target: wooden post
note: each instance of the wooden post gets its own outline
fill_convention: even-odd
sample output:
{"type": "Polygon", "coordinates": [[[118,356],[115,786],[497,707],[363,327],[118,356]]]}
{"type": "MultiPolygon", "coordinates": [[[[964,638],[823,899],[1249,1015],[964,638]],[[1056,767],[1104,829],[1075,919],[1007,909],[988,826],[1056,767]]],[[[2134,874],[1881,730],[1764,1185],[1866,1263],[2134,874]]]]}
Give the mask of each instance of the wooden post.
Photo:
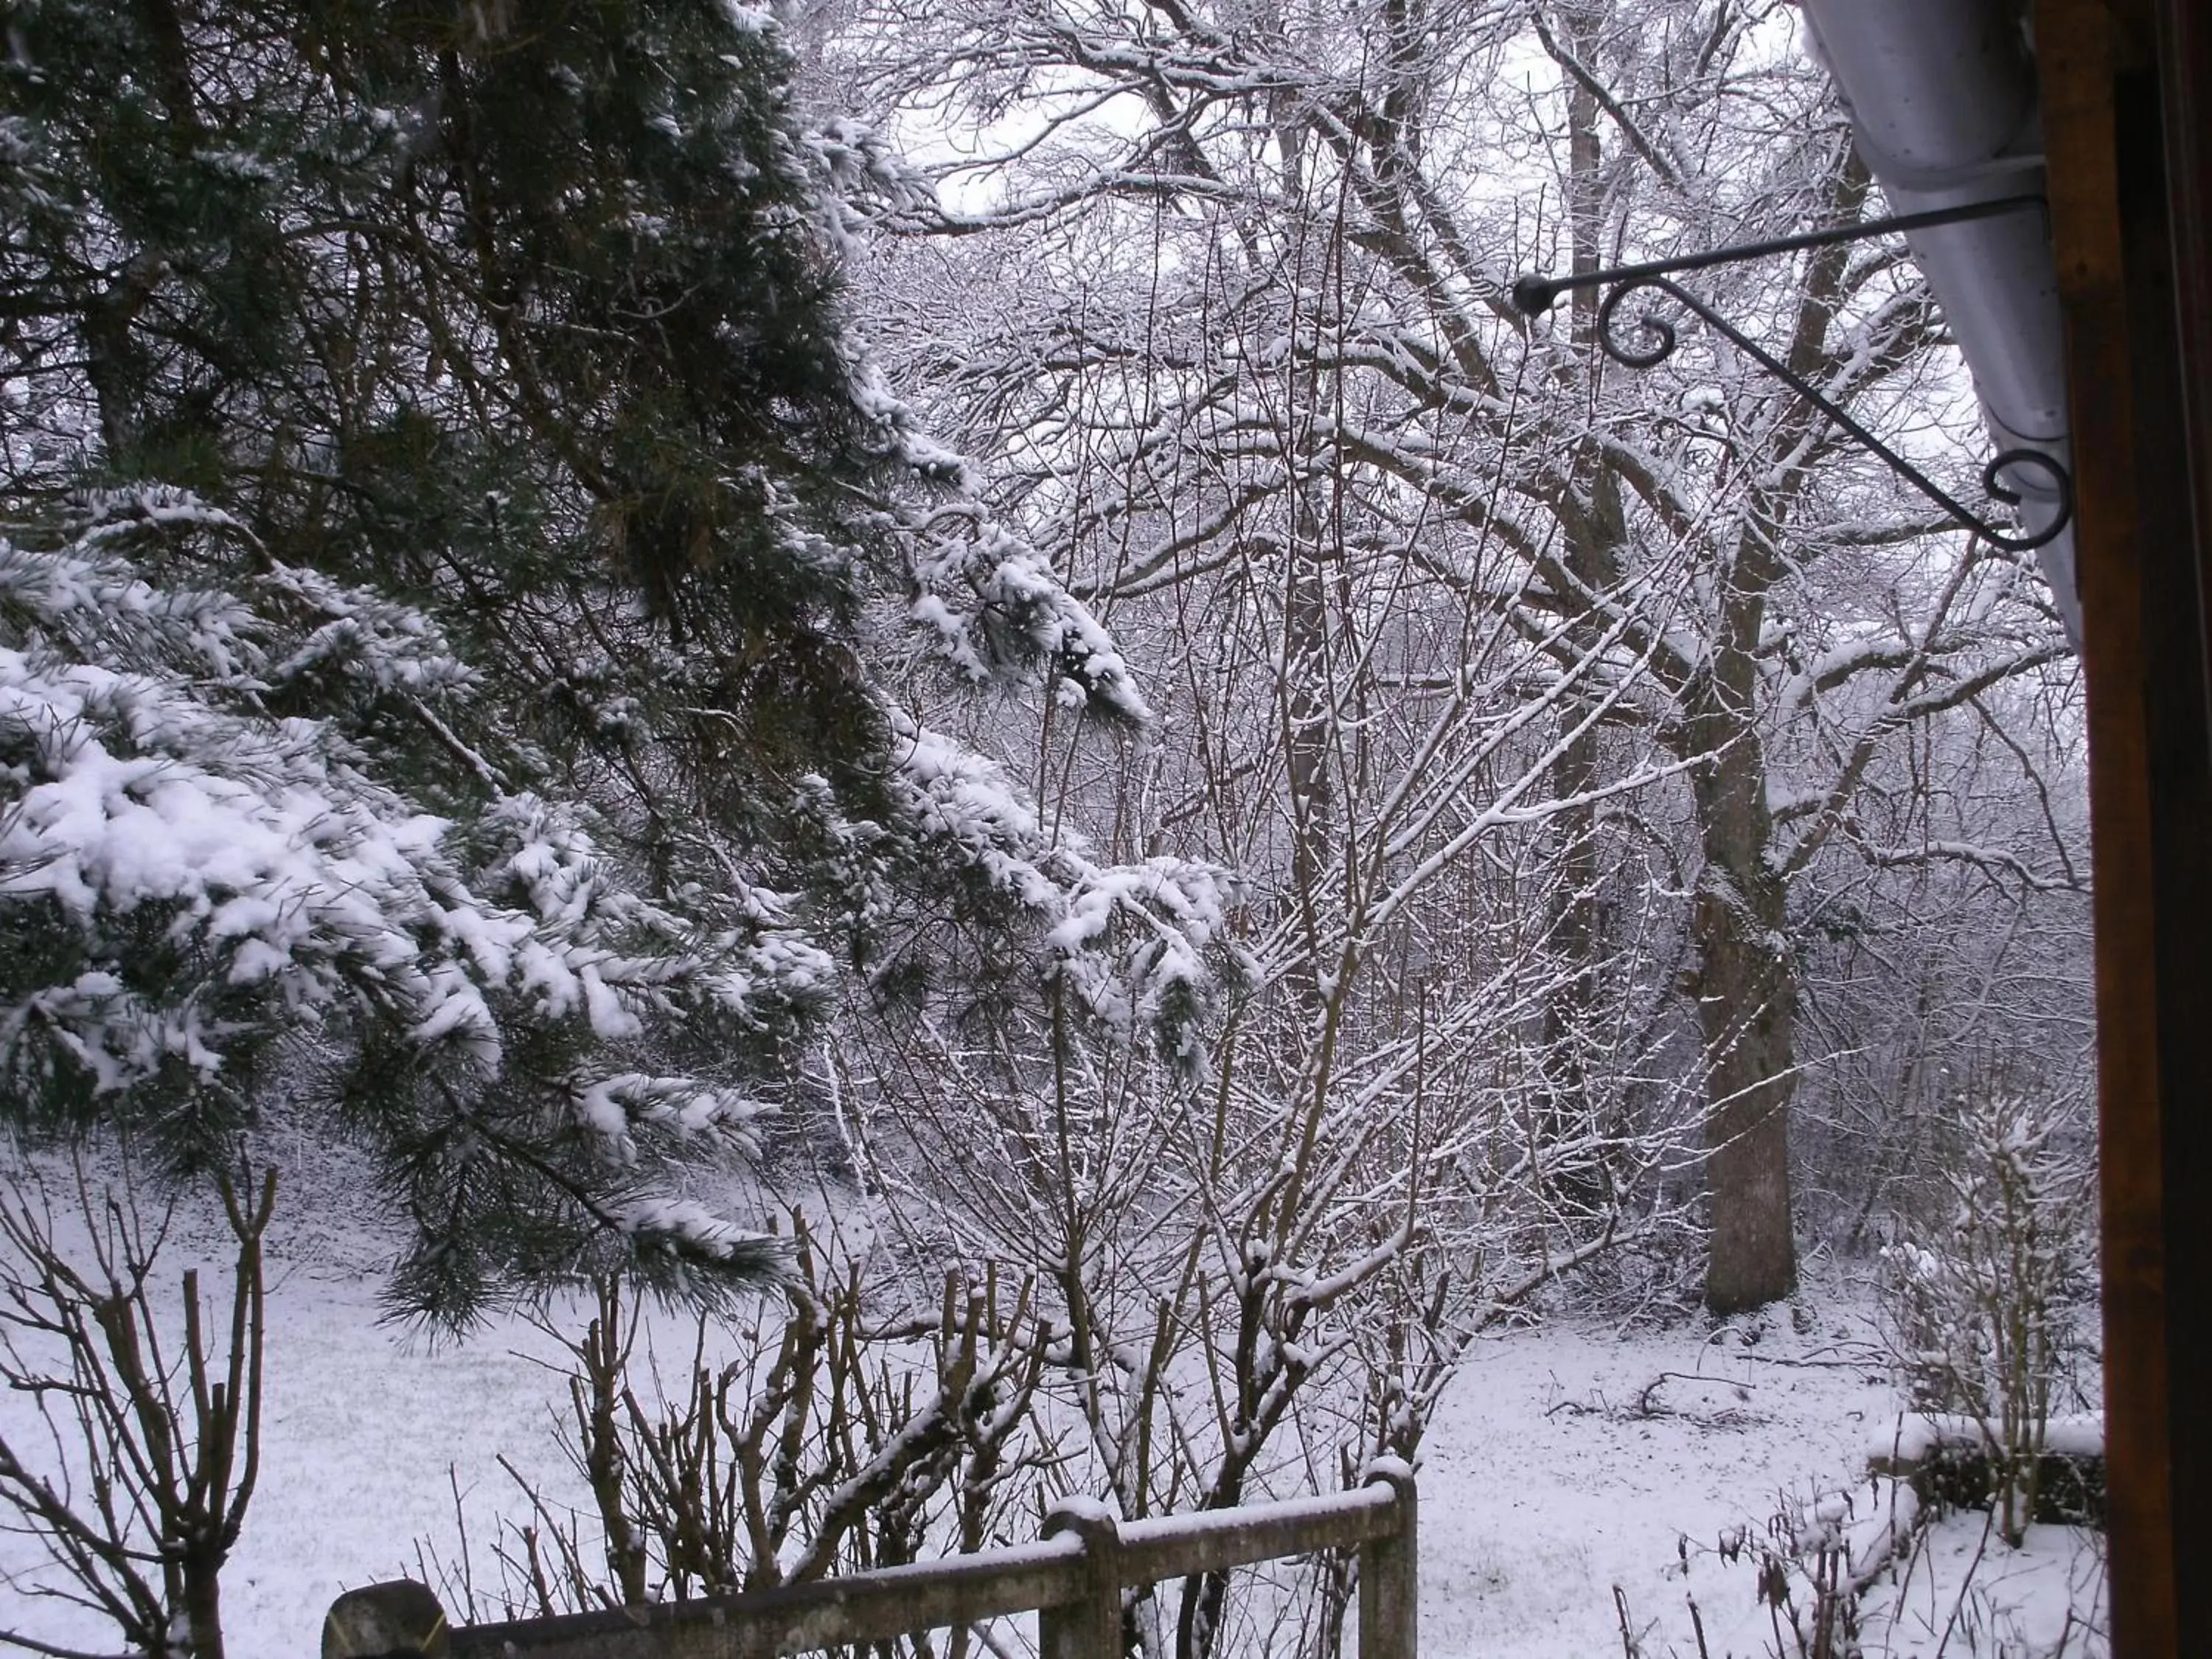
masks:
{"type": "Polygon", "coordinates": [[[1387,1485],[1393,1491],[1397,1525],[1389,1535],[1363,1544],[1359,1553],[1358,1640],[1360,1659],[1418,1659],[1419,1617],[1418,1515],[1416,1483],[1411,1468],[1400,1458],[1385,1457],[1374,1460],[1365,1470],[1364,1485],[1387,1485]]]}
{"type": "Polygon", "coordinates": [[[1066,1605],[1042,1608],[1039,1614],[1040,1659],[1121,1659],[1124,1650],[1119,1531],[1117,1522],[1103,1504],[1085,1496],[1061,1499],[1047,1516],[1042,1533],[1046,1539],[1071,1532],[1082,1540],[1087,1589],[1083,1599],[1066,1605]]]}
{"type": "Polygon", "coordinates": [[[402,1579],[368,1586],[344,1593],[334,1601],[326,1616],[321,1643],[321,1659],[442,1659],[450,1648],[447,1617],[434,1592],[417,1582],[402,1579]]]}
{"type": "MultiPolygon", "coordinates": [[[[2212,526],[2197,522],[2196,489],[2212,491],[2204,442],[2212,377],[2202,335],[2204,210],[2192,158],[2203,148],[2194,97],[2163,111],[2154,11],[2166,12],[2168,52],[2202,37],[2187,6],[2096,0],[2038,0],[2033,15],[2056,270],[2066,328],[2088,731],[2094,866],[2111,1644],[2119,1659],[2166,1659],[2194,1650],[2192,1593],[2212,1550],[2212,1441],[2203,1407],[2208,1377],[2198,1304],[2212,1279],[2212,1231],[2201,1189],[2212,1146],[2204,1103],[2212,1079],[2212,1023],[2205,1019],[2203,947],[2212,915],[2212,742],[2204,617],[2212,589],[2212,526]]],[[[2171,85],[2196,93],[2188,64],[2170,59],[2171,85]]]]}

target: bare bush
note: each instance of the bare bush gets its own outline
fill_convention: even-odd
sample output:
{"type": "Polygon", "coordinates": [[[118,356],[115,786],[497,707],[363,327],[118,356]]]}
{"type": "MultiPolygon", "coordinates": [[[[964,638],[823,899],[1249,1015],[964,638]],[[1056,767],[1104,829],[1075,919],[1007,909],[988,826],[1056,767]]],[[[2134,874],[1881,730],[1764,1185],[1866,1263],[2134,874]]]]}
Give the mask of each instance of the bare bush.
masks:
{"type": "MultiPolygon", "coordinates": [[[[153,1281],[168,1216],[149,1226],[127,1182],[105,1190],[79,1164],[73,1194],[88,1232],[82,1261],[62,1242],[64,1222],[41,1181],[0,1192],[0,1235],[9,1250],[0,1271],[0,1382],[34,1401],[42,1431],[0,1437],[0,1497],[10,1529],[36,1539],[53,1571],[16,1586],[27,1605],[50,1599],[106,1619],[133,1655],[222,1659],[221,1573],[238,1538],[258,1475],[264,1373],[264,1292],[262,1243],[275,1204],[276,1171],[241,1170],[218,1185],[234,1245],[227,1325],[213,1326],[196,1270],[185,1270],[176,1310],[166,1306],[153,1281]]],[[[78,1659],[78,1650],[19,1628],[0,1629],[0,1644],[60,1659],[78,1659]]]]}
{"type": "MultiPolygon", "coordinates": [[[[1004,1542],[1015,1524],[1007,1512],[1033,1492],[1055,1453],[1030,1411],[1054,1334],[1036,1318],[1030,1286],[1004,1297],[994,1275],[973,1285],[948,1274],[939,1308],[915,1317],[884,1316],[856,1264],[836,1264],[799,1224],[796,1277],[784,1317],[733,1330],[699,1318],[682,1386],[665,1392],[635,1303],[618,1279],[598,1280],[584,1331],[563,1336],[572,1362],[561,1450],[591,1495],[588,1514],[560,1504],[514,1464],[505,1464],[526,1498],[526,1518],[503,1522],[493,1551],[501,1583],[480,1590],[467,1558],[425,1564],[452,1603],[474,1618],[529,1616],[761,1589],[1004,1542]],[[709,1360],[720,1338],[734,1342],[733,1358],[709,1360]]],[[[956,1632],[951,1652],[963,1653],[969,1638],[956,1632]]]]}

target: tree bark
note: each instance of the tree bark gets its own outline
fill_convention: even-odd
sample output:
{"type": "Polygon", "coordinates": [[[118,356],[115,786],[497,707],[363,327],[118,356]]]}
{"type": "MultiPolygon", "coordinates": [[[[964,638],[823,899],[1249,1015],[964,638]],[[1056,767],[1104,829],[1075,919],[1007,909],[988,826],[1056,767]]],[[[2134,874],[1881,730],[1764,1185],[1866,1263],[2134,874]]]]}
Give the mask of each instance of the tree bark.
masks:
{"type": "Polygon", "coordinates": [[[186,1618],[192,1659],[224,1659],[225,1650],[220,1607],[220,1573],[228,1549],[225,1546],[210,1549],[204,1543],[184,1564],[183,1608],[186,1618]]]}
{"type": "Polygon", "coordinates": [[[1794,1026],[1797,992],[1781,928],[1784,889],[1780,880],[1726,868],[1710,853],[1695,906],[1693,928],[1704,957],[1697,997],[1708,1066],[1707,1186],[1711,1203],[1705,1300],[1711,1313],[1725,1316],[1769,1304],[1790,1294],[1796,1284],[1787,1114],[1795,1089],[1794,1026]]]}
{"type": "MultiPolygon", "coordinates": [[[[1705,857],[1691,923],[1700,960],[1690,977],[1705,1042],[1708,1109],[1705,1127],[1706,1181],[1711,1206],[1705,1297],[1708,1310],[1723,1316],[1781,1299],[1796,1286],[1787,1114],[1796,1085],[1795,1030],[1796,988],[1786,927],[1787,880],[1768,859],[1771,823],[1765,795],[1766,758],[1749,718],[1756,672],[1749,649],[1717,650],[1711,676],[1693,696],[1692,741],[1705,757],[1692,775],[1705,857]]],[[[1759,605],[1740,605],[1735,622],[1764,614],[1759,605]]]]}

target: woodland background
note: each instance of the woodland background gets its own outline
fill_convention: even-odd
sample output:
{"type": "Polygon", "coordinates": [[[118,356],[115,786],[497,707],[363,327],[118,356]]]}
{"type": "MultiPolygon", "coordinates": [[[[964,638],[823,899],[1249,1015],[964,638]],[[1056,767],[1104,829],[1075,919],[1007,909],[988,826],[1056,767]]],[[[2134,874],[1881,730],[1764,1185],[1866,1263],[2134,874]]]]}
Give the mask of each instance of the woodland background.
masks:
{"type": "MultiPolygon", "coordinates": [[[[0,70],[0,1064],[13,1128],[70,1207],[55,1149],[78,1146],[92,1232],[154,1331],[164,1317],[115,1194],[231,1185],[235,1353],[261,1352],[256,1183],[344,1148],[389,1248],[388,1306],[443,1331],[581,1286],[574,1445],[592,1503],[514,1534],[520,1605],[697,1593],[980,1546],[1060,1491],[1102,1492],[1128,1517],[1341,1485],[1372,1455],[1414,1455],[1473,1343],[1534,1315],[1735,1320],[1791,1297],[1806,1258],[1867,1263],[1911,1403],[1981,1420],[2013,1463],[1992,1498],[2017,1544],[2049,1415],[2089,1400],[2087,912],[2080,681],[2033,561],[1959,532],[1785,389],[1684,319],[1674,353],[1639,373],[1605,356],[1594,293],[1528,320],[1511,282],[1876,218],[1885,210],[1788,8],[1735,1],[849,1],[774,14],[709,1],[21,0],[0,70]],[[622,1377],[639,1297],[745,1314],[749,1345],[649,1401],[622,1377]],[[722,1507],[686,1517],[678,1447],[722,1507]]],[[[1702,271],[1699,295],[1938,477],[1978,474],[1984,442],[1965,373],[1902,243],[1887,238],[1702,271]]],[[[1260,1595],[1201,1579],[1131,1608],[1146,1654],[1340,1644],[1351,1583],[1323,1563],[1260,1595]]],[[[101,1559],[139,1651],[221,1651],[212,1584],[251,1495],[250,1462],[188,1518],[109,1519],[202,1538],[200,1579],[167,1557],[101,1559]]],[[[15,1366],[117,1364],[106,1326],[26,1324],[15,1366]]],[[[9,1205],[21,1261],[64,1237],[27,1176],[9,1205]]],[[[194,1446],[258,1431],[201,1407],[194,1446]]],[[[29,1270],[16,1305],[61,1306],[29,1270]]]]}

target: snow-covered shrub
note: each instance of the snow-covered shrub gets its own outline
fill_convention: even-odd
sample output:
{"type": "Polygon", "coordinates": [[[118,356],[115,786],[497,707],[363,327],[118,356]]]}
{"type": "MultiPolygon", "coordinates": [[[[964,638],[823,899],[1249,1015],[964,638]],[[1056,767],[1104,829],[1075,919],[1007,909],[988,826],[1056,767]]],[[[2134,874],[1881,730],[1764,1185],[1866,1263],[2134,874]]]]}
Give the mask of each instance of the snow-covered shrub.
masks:
{"type": "MultiPolygon", "coordinates": [[[[421,1306],[465,1308],[508,1268],[551,1256],[562,1272],[624,1260],[666,1281],[696,1267],[757,1272],[781,1251],[667,1184],[679,1170],[745,1150],[766,1102],[746,1063],[834,994],[842,969],[799,898],[754,882],[704,824],[669,861],[721,854],[721,881],[652,879],[600,811],[508,782],[509,766],[470,747],[491,712],[483,683],[427,613],[270,560],[230,590],[167,587],[153,578],[184,540],[246,538],[228,515],[180,491],[93,500],[58,547],[0,546],[0,918],[17,947],[0,957],[0,1069],[32,1127],[70,1130],[119,1116],[137,1121],[175,1168],[204,1167],[252,1114],[272,1073],[325,1073],[342,1108],[392,1152],[394,1184],[417,1218],[467,1214],[412,1259],[399,1288],[421,1306]],[[392,726],[443,755],[447,776],[412,770],[392,726]]],[[[854,823],[819,790],[824,838],[852,848],[853,937],[882,940],[884,957],[945,956],[945,929],[912,933],[915,889],[964,879],[976,896],[969,931],[1034,942],[1002,956],[997,971],[1060,981],[1133,1040],[1151,1030],[1186,1065],[1199,1057],[1194,1021],[1222,963],[1232,887],[1218,871],[1164,860],[1127,868],[1095,863],[1075,836],[1051,834],[1001,771],[895,712],[896,761],[879,781],[886,821],[854,823]]]]}
{"type": "Polygon", "coordinates": [[[1893,1328],[1893,1346],[1916,1409],[1929,1414],[1956,1413],[1970,1420],[1991,1457],[1992,1505],[2004,1539],[2018,1547],[2032,1518],[2054,1400],[2075,1382],[2083,1354],[2079,1323],[2093,1281],[2094,1170],[2076,1103],[2002,1086],[1969,1091],[1960,1099],[1960,1141],[1942,1175],[1945,1204],[1923,1231],[1885,1249],[1885,1290],[1893,1328]]]}

